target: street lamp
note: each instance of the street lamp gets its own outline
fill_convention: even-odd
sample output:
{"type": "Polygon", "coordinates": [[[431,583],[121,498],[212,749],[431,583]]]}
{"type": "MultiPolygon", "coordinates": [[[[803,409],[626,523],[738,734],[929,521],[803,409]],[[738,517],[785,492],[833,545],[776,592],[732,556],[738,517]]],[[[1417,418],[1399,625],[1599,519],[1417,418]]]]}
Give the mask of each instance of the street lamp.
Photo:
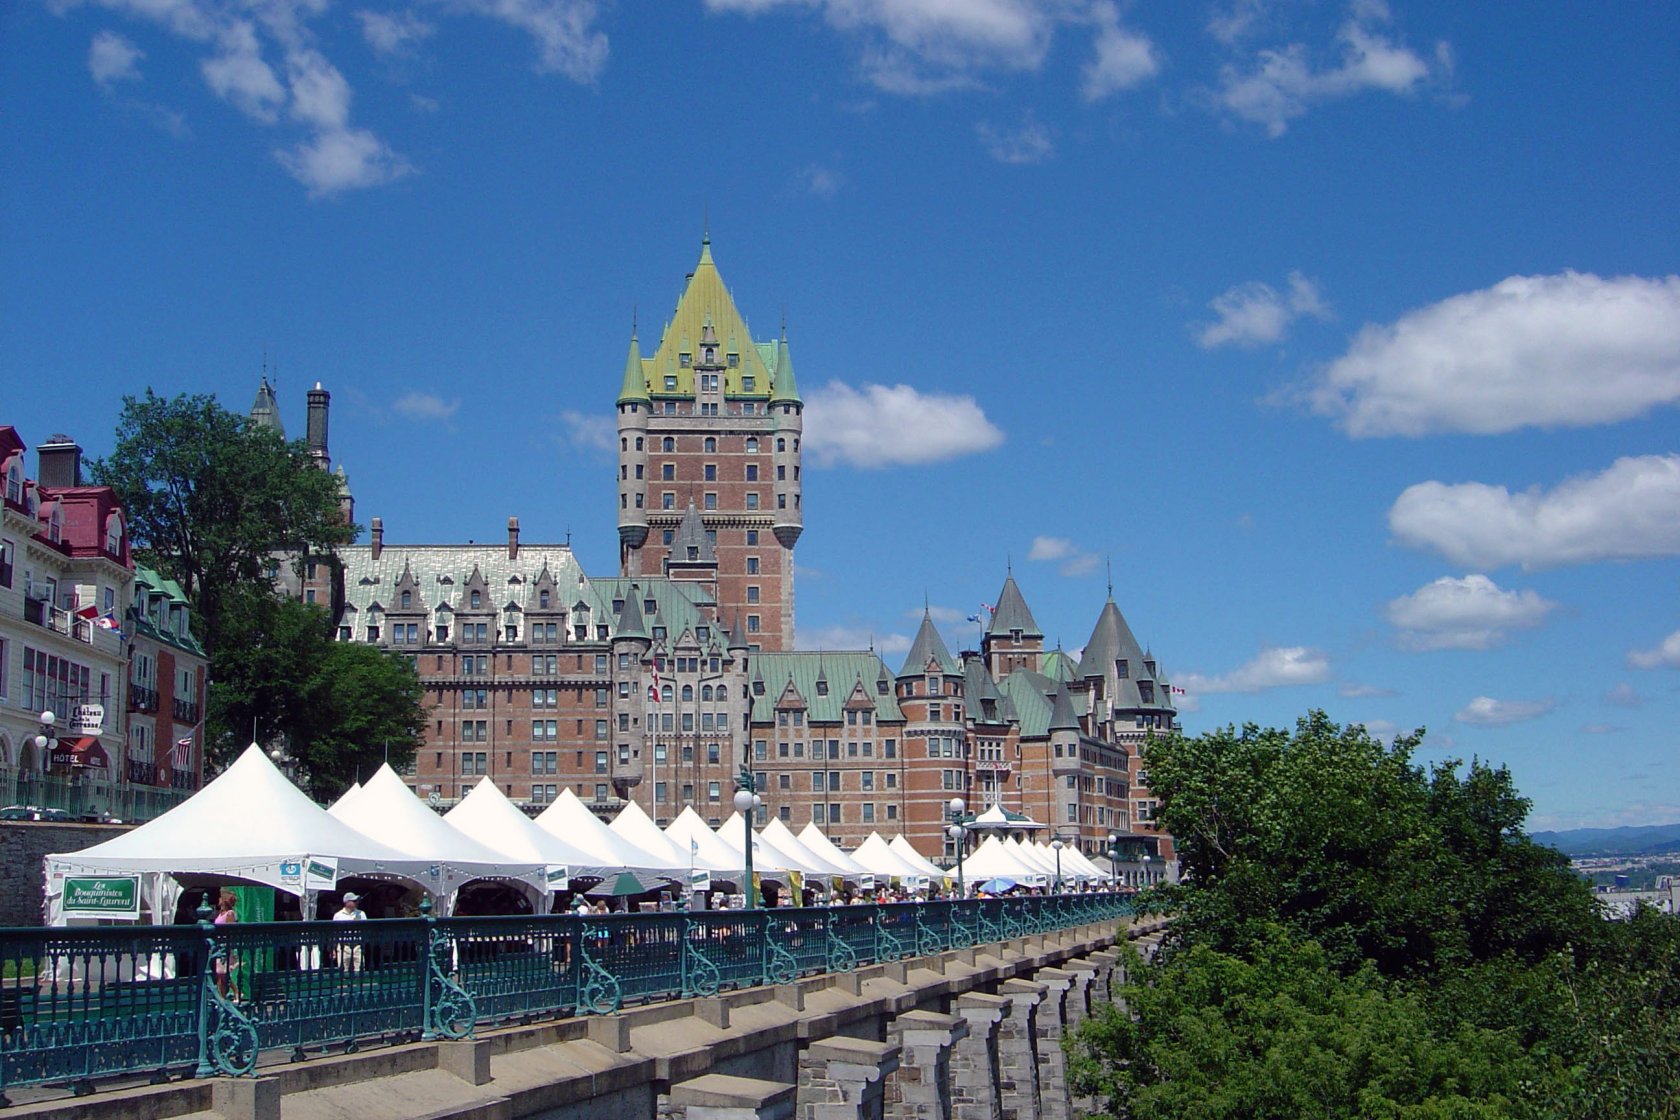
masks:
{"type": "Polygon", "coordinates": [[[966,815],[966,802],[960,797],[954,797],[948,802],[947,809],[951,823],[945,831],[955,841],[957,858],[958,896],[959,900],[966,898],[966,889],[963,868],[963,861],[966,836],[969,830],[966,826],[969,819],[966,815]]]}
{"type": "Polygon", "coordinates": [[[1055,854],[1056,870],[1056,879],[1053,893],[1061,893],[1062,876],[1061,867],[1061,852],[1064,846],[1063,841],[1058,837],[1053,839],[1050,845],[1055,854]]]}
{"type": "Polygon", "coordinates": [[[1111,873],[1112,887],[1118,890],[1119,882],[1117,865],[1120,855],[1118,834],[1112,833],[1107,838],[1108,846],[1106,854],[1111,863],[1111,873]]]}
{"type": "Polygon", "coordinates": [[[735,809],[742,814],[745,832],[744,844],[745,860],[745,896],[747,909],[757,909],[757,895],[753,879],[752,851],[754,838],[752,828],[754,811],[762,804],[762,800],[756,793],[756,780],[748,768],[743,766],[737,778],[738,789],[732,800],[735,809]]]}
{"type": "Polygon", "coordinates": [[[40,716],[40,732],[35,738],[35,744],[38,751],[44,755],[56,738],[55,726],[57,717],[51,710],[44,710],[40,716]]]}

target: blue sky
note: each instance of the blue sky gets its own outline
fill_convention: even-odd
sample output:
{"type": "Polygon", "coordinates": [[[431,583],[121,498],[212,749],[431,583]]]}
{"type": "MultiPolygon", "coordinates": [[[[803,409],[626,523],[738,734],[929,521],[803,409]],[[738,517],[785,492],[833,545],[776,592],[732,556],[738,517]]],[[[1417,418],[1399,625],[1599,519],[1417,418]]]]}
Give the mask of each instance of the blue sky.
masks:
{"type": "Polygon", "coordinates": [[[962,618],[993,599],[1010,565],[1050,640],[1081,646],[1112,578],[1118,604],[1186,695],[1185,728],[1286,723],[1313,706],[1384,733],[1427,726],[1426,758],[1478,756],[1511,766],[1541,828],[1680,820],[1680,426],[1680,14],[1670,5],[1048,0],[351,0],[25,0],[0,7],[1,416],[33,443],[61,429],[103,454],[124,392],[206,392],[248,408],[266,356],[294,435],[315,379],[333,391],[332,453],[350,472],[361,520],[381,515],[389,541],[497,540],[516,514],[527,541],[571,539],[589,572],[616,569],[610,419],[633,315],[655,336],[710,225],[717,263],[759,338],[786,322],[808,410],[807,529],[799,548],[798,623],[805,646],[877,645],[896,665],[927,597],[955,647],[976,637],[962,618]]]}

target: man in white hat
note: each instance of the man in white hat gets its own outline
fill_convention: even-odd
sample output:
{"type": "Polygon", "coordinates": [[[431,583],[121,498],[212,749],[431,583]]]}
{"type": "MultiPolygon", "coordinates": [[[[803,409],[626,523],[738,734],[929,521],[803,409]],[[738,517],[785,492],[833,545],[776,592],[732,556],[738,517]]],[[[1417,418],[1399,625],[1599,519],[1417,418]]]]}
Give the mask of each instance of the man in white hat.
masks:
{"type": "MultiPolygon", "coordinates": [[[[368,919],[366,914],[359,906],[359,894],[348,891],[342,895],[342,908],[333,914],[333,922],[359,922],[368,919]]],[[[363,947],[358,934],[356,939],[350,943],[340,947],[338,957],[340,967],[347,970],[360,970],[363,962],[363,947]]]]}

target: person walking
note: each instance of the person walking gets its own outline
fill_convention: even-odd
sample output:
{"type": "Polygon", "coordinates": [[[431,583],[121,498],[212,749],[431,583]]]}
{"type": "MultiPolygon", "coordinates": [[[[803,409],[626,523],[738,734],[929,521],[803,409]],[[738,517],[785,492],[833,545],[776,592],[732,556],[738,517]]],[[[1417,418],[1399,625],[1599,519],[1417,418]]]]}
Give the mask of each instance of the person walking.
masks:
{"type": "MultiPolygon", "coordinates": [[[[217,957],[214,962],[215,977],[218,990],[223,996],[239,1001],[243,998],[239,985],[240,967],[233,947],[223,944],[221,948],[222,955],[217,957]]],[[[236,896],[230,890],[222,890],[218,895],[216,916],[213,920],[215,926],[219,927],[238,923],[236,896]]]]}

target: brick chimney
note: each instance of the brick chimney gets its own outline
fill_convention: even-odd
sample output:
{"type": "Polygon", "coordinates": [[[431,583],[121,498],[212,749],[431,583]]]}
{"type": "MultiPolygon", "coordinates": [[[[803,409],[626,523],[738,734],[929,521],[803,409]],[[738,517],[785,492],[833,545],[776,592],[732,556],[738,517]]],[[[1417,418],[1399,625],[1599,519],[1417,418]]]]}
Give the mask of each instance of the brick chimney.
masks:
{"type": "Polygon", "coordinates": [[[508,556],[510,560],[517,559],[519,548],[519,523],[517,517],[508,517],[508,556]]]}
{"type": "Polygon", "coordinates": [[[370,522],[370,544],[371,558],[377,560],[381,555],[383,548],[383,530],[382,517],[373,517],[370,522]]]}
{"type": "Polygon", "coordinates": [[[68,435],[54,434],[46,442],[38,446],[38,483],[44,487],[59,488],[77,487],[83,484],[80,470],[82,450],[68,435]]]}

